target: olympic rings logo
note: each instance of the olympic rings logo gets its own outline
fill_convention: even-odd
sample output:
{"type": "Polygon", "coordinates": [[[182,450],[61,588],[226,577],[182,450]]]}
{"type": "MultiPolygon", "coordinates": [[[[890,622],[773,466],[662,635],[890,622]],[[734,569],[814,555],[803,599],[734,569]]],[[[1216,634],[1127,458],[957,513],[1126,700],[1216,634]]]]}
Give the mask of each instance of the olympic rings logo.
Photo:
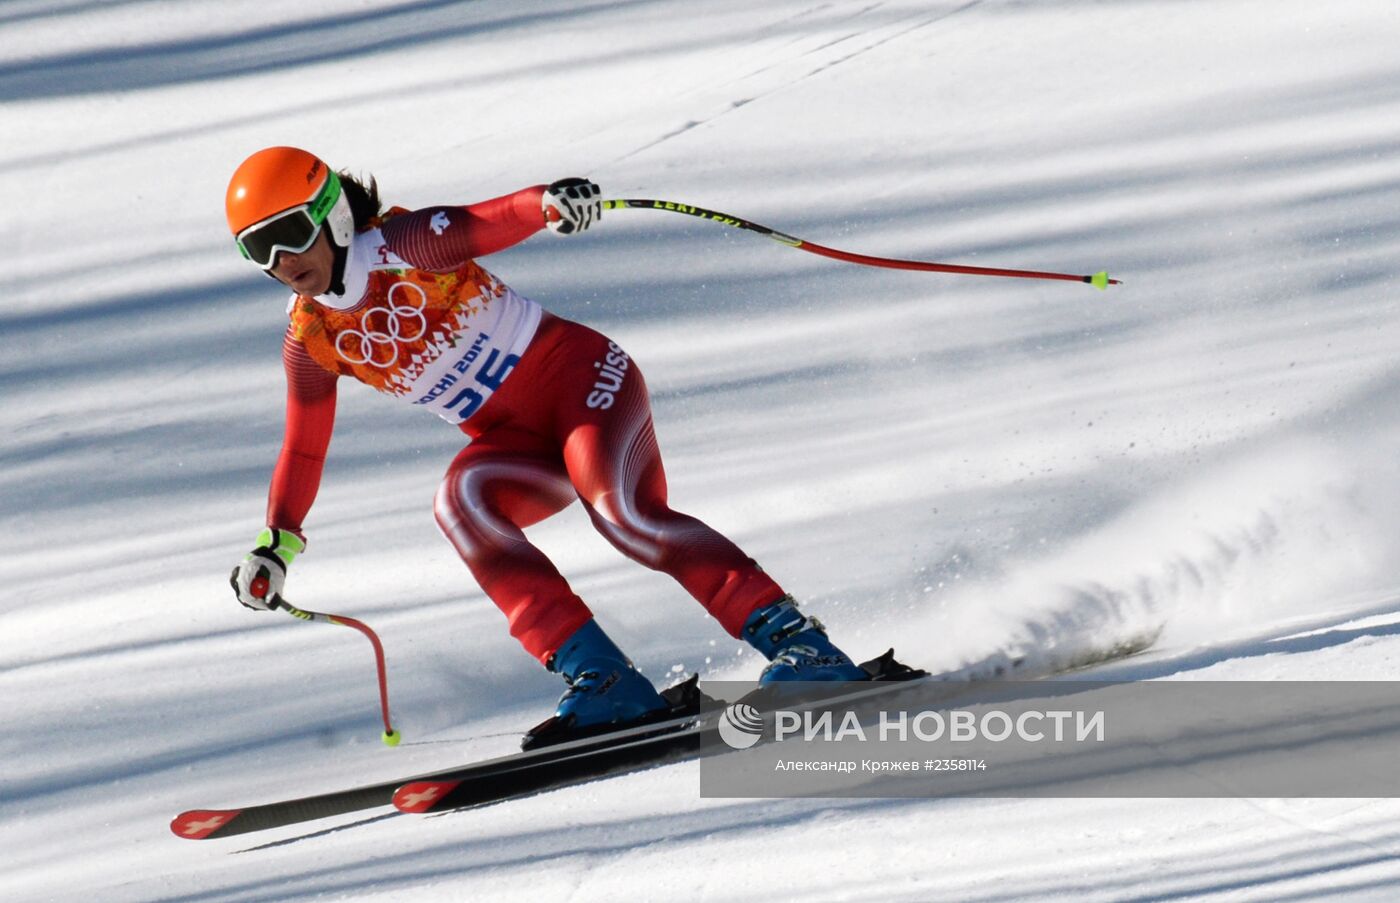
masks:
{"type": "Polygon", "coordinates": [[[351,365],[367,364],[383,369],[391,368],[398,360],[399,342],[412,342],[423,338],[427,331],[427,322],[424,312],[427,300],[425,291],[419,286],[408,282],[399,282],[391,286],[386,297],[387,307],[373,307],[365,312],[360,320],[361,329],[342,330],[336,337],[335,348],[339,355],[351,365]],[[413,290],[418,296],[417,305],[396,303],[395,294],[400,288],[413,290]],[[346,339],[352,341],[347,348],[346,339]]]}

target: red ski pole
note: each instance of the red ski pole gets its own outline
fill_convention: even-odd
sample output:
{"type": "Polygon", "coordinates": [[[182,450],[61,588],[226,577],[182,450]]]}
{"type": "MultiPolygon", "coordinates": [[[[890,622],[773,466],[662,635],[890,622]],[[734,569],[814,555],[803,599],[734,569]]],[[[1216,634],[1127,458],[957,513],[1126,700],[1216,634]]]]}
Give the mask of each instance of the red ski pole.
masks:
{"type": "Polygon", "coordinates": [[[958,274],[1082,282],[1104,290],[1109,285],[1122,285],[1120,280],[1110,278],[1105,270],[1089,275],[958,265],[868,256],[823,246],[776,231],[768,227],[731,215],[676,202],[645,199],[616,199],[602,201],[603,209],[652,209],[679,213],[754,232],[803,251],[838,260],[862,265],[900,269],[958,274]]]}
{"type": "MultiPolygon", "coordinates": [[[[274,595],[268,602],[271,609],[282,609],[292,616],[304,621],[314,621],[350,627],[360,632],[370,640],[376,660],[382,719],[385,729],[380,739],[388,746],[398,746],[401,740],[401,734],[391,726],[388,696],[386,665],[382,644],[376,633],[367,625],[356,619],[343,616],[303,610],[293,606],[279,595],[274,595]]],[[[262,597],[266,595],[267,587],[266,579],[260,576],[252,584],[253,594],[262,597]]]]}
{"type": "Polygon", "coordinates": [[[382,719],[385,728],[381,738],[387,746],[398,746],[401,740],[401,734],[391,726],[389,708],[385,656],[380,639],[372,629],[362,622],[353,618],[299,609],[277,596],[272,602],[294,617],[307,621],[314,621],[350,627],[360,632],[369,639],[372,645],[376,660],[382,719]]]}

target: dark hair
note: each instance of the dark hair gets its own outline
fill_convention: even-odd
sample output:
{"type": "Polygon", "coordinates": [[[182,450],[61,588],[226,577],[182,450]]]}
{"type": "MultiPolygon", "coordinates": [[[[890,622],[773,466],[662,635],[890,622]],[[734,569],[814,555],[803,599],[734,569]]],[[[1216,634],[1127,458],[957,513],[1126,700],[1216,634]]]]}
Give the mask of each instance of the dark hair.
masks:
{"type": "Polygon", "coordinates": [[[378,217],[382,211],[382,204],[378,193],[377,180],[370,176],[367,187],[361,179],[351,175],[346,171],[339,171],[337,175],[352,213],[355,229],[358,231],[365,228],[373,218],[378,217]]]}

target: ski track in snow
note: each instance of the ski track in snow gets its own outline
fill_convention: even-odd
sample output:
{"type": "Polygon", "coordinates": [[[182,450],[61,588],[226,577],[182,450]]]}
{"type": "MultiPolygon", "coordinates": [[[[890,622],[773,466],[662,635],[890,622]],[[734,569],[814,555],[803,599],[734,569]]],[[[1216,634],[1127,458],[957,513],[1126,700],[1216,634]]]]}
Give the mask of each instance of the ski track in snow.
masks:
{"type": "MultiPolygon", "coordinates": [[[[1122,289],[901,273],[846,266],[685,217],[616,211],[578,240],[542,235],[485,262],[516,289],[614,336],[646,370],[675,503],[734,537],[862,658],[890,645],[926,668],[975,671],[1011,661],[1042,670],[1143,634],[1159,635],[1153,650],[1095,673],[1130,680],[1390,680],[1400,676],[1400,489],[1395,260],[1400,260],[1400,7],[1377,0],[1171,3],[717,3],[405,2],[276,10],[248,1],[18,3],[0,13],[0,120],[17,137],[0,148],[0,227],[12,265],[0,321],[0,513],[8,546],[0,564],[0,690],[13,726],[0,742],[0,898],[7,900],[611,899],[1170,900],[1391,899],[1400,876],[1400,804],[1385,800],[699,800],[693,763],[426,820],[372,812],[224,841],[182,843],[166,827],[178,810],[280,799],[301,779],[324,791],[506,752],[560,690],[517,646],[434,528],[430,500],[460,434],[353,386],[344,391],[330,463],[288,591],[297,604],[363,617],[384,636],[402,748],[380,748],[369,652],[353,633],[241,610],[224,577],[257,530],[280,432],[282,295],[232,253],[217,206],[230,170],[257,146],[291,142],[378,177],[388,199],[409,205],[477,200],[570,174],[592,175],[610,196],[662,197],[727,211],[820,243],[871,254],[1122,276],[1122,289]]],[[[531,531],[647,674],[750,678],[760,664],[667,580],[621,560],[576,508],[531,531]]]]}

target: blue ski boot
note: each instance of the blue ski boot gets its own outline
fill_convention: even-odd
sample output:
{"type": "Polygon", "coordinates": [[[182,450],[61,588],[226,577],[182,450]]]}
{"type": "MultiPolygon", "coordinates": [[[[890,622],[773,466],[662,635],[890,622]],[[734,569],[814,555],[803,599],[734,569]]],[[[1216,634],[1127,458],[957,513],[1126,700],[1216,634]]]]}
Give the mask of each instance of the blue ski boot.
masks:
{"type": "Polygon", "coordinates": [[[862,681],[870,679],[870,675],[829,640],[824,627],[817,619],[803,615],[790,595],[786,595],[777,601],[752,613],[743,626],[741,636],[771,661],[758,679],[761,685],[790,681],[862,681]]]}
{"type": "Polygon", "coordinates": [[[670,705],[634,666],[594,620],[589,620],[562,644],[548,662],[548,669],[562,675],[569,686],[560,700],[554,716],[528,732],[521,744],[526,750],[590,736],[655,719],[669,712],[670,705]]]}

